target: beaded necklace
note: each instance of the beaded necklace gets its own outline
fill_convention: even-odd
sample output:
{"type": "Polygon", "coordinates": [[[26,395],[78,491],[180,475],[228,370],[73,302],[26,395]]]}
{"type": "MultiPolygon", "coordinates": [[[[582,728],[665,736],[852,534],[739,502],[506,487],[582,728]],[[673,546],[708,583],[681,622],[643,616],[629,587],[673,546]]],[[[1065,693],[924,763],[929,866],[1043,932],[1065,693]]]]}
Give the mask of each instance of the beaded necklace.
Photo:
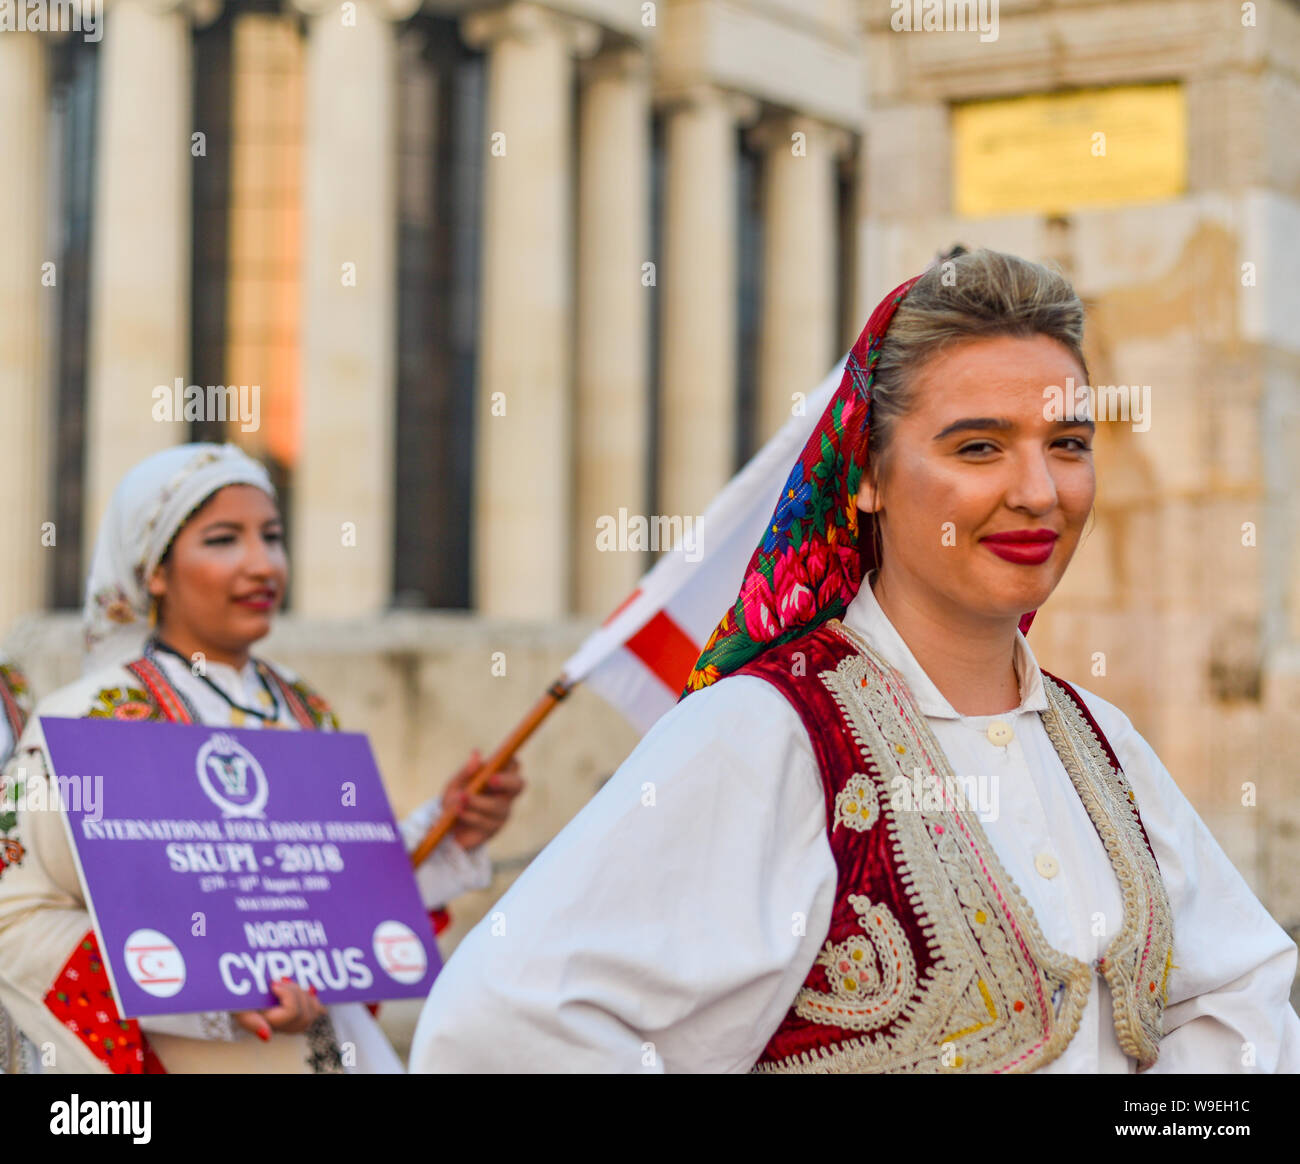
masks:
{"type": "Polygon", "coordinates": [[[243,706],[234,700],[204,672],[194,672],[190,659],[174,648],[155,637],[146,644],[146,654],[161,652],[172,655],[190,667],[191,672],[221,698],[231,708],[231,726],[238,727],[244,724],[246,717],[251,716],[273,727],[280,718],[280,706],[260,667],[253,667],[263,688],[257,695],[261,702],[273,710],[267,711],[243,706]]]}

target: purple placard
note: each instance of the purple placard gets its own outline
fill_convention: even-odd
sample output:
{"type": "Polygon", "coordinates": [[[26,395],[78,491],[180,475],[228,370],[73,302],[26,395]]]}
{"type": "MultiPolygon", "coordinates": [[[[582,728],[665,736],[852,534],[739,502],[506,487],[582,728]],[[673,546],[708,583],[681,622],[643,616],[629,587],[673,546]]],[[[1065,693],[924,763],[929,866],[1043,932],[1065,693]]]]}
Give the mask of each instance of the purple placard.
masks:
{"type": "Polygon", "coordinates": [[[128,1016],[265,1008],[276,1003],[268,983],[289,976],[329,1003],[424,997],[441,965],[431,929],[366,736],[353,733],[233,729],[204,726],[43,717],[42,723],[58,781],[67,825],[120,1011],[128,1016]]]}

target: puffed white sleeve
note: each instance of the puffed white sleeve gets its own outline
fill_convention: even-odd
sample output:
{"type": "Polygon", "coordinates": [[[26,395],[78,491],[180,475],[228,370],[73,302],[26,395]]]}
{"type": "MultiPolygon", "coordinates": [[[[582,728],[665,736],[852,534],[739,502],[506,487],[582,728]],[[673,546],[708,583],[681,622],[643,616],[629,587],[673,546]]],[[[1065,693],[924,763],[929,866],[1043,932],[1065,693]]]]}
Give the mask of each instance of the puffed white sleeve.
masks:
{"type": "MultiPolygon", "coordinates": [[[[447,836],[414,872],[424,906],[429,909],[441,908],[463,893],[489,887],[492,877],[491,863],[485,843],[471,850],[464,850],[452,837],[447,836]]],[[[441,814],[442,799],[440,795],[429,799],[398,823],[408,853],[412,852],[441,814]]]]}
{"type": "Polygon", "coordinates": [[[737,1072],[751,1068],[790,1006],[825,938],[834,897],[836,870],[826,838],[823,792],[806,733],[793,709],[773,687],[754,677],[733,676],[690,696],[662,718],[598,793],[537,858],[459,947],[434,984],[418,1025],[411,1056],[412,1071],[737,1072]]]}
{"type": "Polygon", "coordinates": [[[1155,753],[1120,710],[1090,694],[1086,699],[1128,775],[1171,902],[1174,926],[1173,958],[1160,1052],[1151,1073],[1294,1073],[1300,1070],[1300,1019],[1288,1000],[1297,967],[1297,946],[1257,899],[1155,753]]]}

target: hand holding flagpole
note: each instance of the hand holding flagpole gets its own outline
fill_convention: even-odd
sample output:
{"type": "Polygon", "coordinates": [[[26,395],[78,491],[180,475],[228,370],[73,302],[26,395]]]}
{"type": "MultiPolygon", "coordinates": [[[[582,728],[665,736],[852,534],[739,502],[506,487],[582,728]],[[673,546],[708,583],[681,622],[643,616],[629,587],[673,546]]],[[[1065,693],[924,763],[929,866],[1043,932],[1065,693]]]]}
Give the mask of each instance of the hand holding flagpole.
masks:
{"type": "MultiPolygon", "coordinates": [[[[467,796],[473,796],[483,791],[493,776],[509,763],[514,754],[565,696],[571,688],[562,677],[552,683],[545,694],[507,736],[475,773],[465,790],[467,796]]],[[[444,807],[442,814],[426,834],[412,854],[412,863],[416,868],[427,858],[455,825],[457,814],[456,809],[444,807]]]]}

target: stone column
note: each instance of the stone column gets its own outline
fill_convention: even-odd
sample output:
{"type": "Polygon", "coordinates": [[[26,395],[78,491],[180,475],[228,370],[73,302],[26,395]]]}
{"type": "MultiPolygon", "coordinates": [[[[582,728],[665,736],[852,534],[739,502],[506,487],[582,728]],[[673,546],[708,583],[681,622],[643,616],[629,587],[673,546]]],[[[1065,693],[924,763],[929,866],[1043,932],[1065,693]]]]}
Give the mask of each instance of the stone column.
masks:
{"type": "Polygon", "coordinates": [[[390,600],[394,536],[427,537],[429,531],[393,529],[396,302],[396,46],[392,21],[412,15],[416,0],[361,0],[348,7],[322,0],[296,0],[309,17],[305,91],[303,353],[301,394],[302,452],[295,471],[292,557],[294,610],[315,617],[367,615],[383,611],[390,600]]]}
{"type": "Polygon", "coordinates": [[[648,513],[649,400],[648,393],[649,297],[657,291],[647,283],[642,266],[651,260],[649,210],[650,109],[649,72],[644,52],[629,47],[600,55],[585,70],[580,107],[576,384],[577,388],[575,573],[577,610],[587,614],[607,614],[630,592],[646,564],[643,555],[629,552],[599,552],[596,548],[597,519],[625,507],[631,515],[648,513]]]}
{"type": "Polygon", "coordinates": [[[155,417],[154,389],[189,375],[191,214],[191,34],[189,13],[170,0],[111,0],[105,13],[99,57],[95,195],[92,228],[90,339],[86,419],[86,488],[82,542],[90,555],[104,507],[123,474],[147,455],[187,439],[188,427],[183,418],[155,417]]]}
{"type": "Polygon", "coordinates": [[[824,377],[837,358],[836,265],[837,204],[836,161],[850,143],[846,132],[802,116],[779,116],[757,127],[753,135],[764,150],[763,197],[764,215],[763,300],[759,364],[759,441],[766,441],[790,417],[793,393],[809,393],[824,377]]]}
{"type": "Polygon", "coordinates": [[[599,29],[525,2],[467,15],[462,26],[466,42],[489,52],[484,181],[473,566],[475,606],[481,613],[523,618],[552,618],[569,610],[572,507],[572,245],[571,116],[575,56],[591,55],[599,40],[599,29]]]}
{"type": "Polygon", "coordinates": [[[46,329],[49,308],[58,292],[44,275],[42,264],[55,258],[46,249],[48,234],[46,174],[47,37],[36,32],[0,32],[0,108],[9,111],[0,120],[0,219],[6,235],[0,249],[0,416],[4,416],[6,499],[0,510],[0,542],[5,552],[5,583],[0,589],[0,635],[18,615],[44,607],[45,556],[40,525],[53,517],[45,508],[48,501],[49,389],[46,329]]]}
{"type": "Polygon", "coordinates": [[[658,511],[672,516],[699,515],[733,473],[736,425],[737,255],[736,133],[742,121],[754,117],[756,103],[702,83],[663,97],[666,117],[666,176],[663,253],[658,275],[661,299],[660,425],[658,511]]]}

